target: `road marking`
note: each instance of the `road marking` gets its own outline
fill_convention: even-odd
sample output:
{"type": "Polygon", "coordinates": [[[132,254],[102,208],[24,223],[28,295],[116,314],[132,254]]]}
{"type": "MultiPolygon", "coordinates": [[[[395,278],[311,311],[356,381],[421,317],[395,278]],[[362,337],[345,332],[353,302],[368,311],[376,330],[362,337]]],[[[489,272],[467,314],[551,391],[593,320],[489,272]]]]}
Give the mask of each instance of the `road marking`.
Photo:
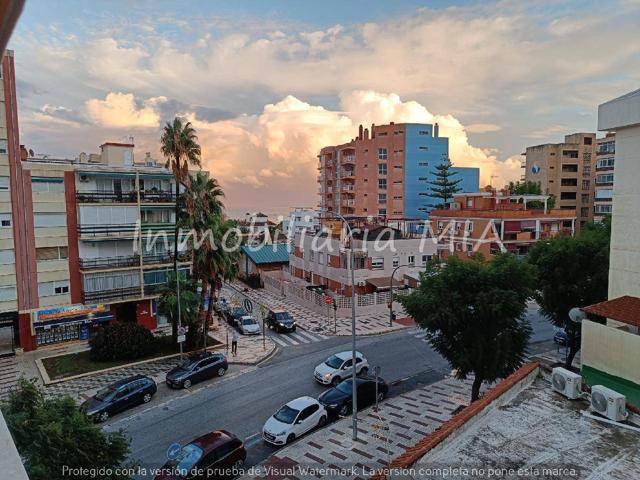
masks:
{"type": "Polygon", "coordinates": [[[297,331],[298,335],[302,336],[303,338],[305,337],[309,339],[313,342],[318,341],[318,337],[308,332],[300,330],[301,331],[297,331]]]}
{"type": "Polygon", "coordinates": [[[280,338],[286,338],[286,341],[294,345],[298,345],[299,343],[290,336],[293,334],[289,334],[280,338]]]}
{"type": "Polygon", "coordinates": [[[258,443],[262,440],[262,434],[258,432],[246,438],[244,441],[245,448],[249,448],[258,443]]]}
{"type": "Polygon", "coordinates": [[[274,335],[270,337],[270,338],[279,345],[283,347],[285,347],[289,346],[289,344],[280,339],[279,339],[277,335],[274,335]]]}

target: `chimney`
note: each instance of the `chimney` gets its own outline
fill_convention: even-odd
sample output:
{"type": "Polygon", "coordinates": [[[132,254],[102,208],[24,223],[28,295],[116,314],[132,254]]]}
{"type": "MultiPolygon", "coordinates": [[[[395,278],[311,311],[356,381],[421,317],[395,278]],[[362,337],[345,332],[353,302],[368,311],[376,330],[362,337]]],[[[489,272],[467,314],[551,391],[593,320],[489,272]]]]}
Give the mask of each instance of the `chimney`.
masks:
{"type": "Polygon", "coordinates": [[[363,127],[361,123],[359,126],[359,132],[358,139],[362,141],[363,139],[363,127]]]}
{"type": "Polygon", "coordinates": [[[371,138],[373,139],[375,138],[375,134],[374,127],[375,129],[375,124],[372,123],[371,128],[371,138]]]}
{"type": "Polygon", "coordinates": [[[28,157],[28,152],[24,145],[20,145],[20,160],[22,161],[26,161],[28,157]]]}
{"type": "Polygon", "coordinates": [[[394,125],[394,122],[392,121],[391,120],[390,125],[394,125]]]}
{"type": "Polygon", "coordinates": [[[439,137],[439,126],[437,122],[436,122],[433,128],[433,135],[435,138],[439,137]]]}
{"type": "Polygon", "coordinates": [[[365,140],[369,140],[369,130],[370,129],[366,128],[364,130],[364,138],[365,140]]]}

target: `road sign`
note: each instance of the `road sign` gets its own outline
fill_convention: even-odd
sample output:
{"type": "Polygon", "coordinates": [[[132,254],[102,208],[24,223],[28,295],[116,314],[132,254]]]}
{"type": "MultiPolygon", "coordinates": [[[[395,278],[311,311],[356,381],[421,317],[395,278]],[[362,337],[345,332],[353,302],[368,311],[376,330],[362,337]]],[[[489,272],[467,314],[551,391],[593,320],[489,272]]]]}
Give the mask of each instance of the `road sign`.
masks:
{"type": "Polygon", "coordinates": [[[177,340],[178,343],[181,343],[186,341],[186,335],[178,335],[177,340]]]}
{"type": "Polygon", "coordinates": [[[168,447],[166,455],[168,460],[173,460],[177,457],[180,452],[182,448],[180,444],[178,443],[173,443],[168,447]]]}
{"type": "Polygon", "coordinates": [[[186,333],[186,328],[183,326],[179,326],[177,330],[178,337],[179,336],[184,336],[186,333]]]}
{"type": "Polygon", "coordinates": [[[326,296],[325,299],[326,306],[327,305],[331,305],[332,302],[332,298],[330,296],[326,296]]]}
{"type": "Polygon", "coordinates": [[[245,298],[243,302],[243,304],[245,309],[248,313],[252,313],[253,309],[253,303],[250,299],[246,298],[245,298]]]}

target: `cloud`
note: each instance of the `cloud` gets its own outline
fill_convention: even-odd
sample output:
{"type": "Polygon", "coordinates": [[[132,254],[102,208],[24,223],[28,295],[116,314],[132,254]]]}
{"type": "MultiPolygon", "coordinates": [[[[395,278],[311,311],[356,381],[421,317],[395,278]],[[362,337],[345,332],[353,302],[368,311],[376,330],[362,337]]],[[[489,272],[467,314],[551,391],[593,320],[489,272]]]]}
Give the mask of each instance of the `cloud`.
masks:
{"type": "Polygon", "coordinates": [[[498,125],[489,123],[478,123],[474,124],[466,125],[466,131],[470,133],[480,133],[478,134],[485,133],[494,132],[498,131],[502,129],[502,127],[498,125]]]}
{"type": "Polygon", "coordinates": [[[159,106],[167,101],[166,97],[154,97],[144,100],[141,105],[138,104],[133,94],[128,94],[117,92],[112,92],[107,95],[104,100],[96,99],[91,99],[86,101],[85,105],[88,116],[92,121],[101,126],[125,128],[158,127],[160,122],[159,106]]]}
{"type": "Polygon", "coordinates": [[[551,139],[556,137],[568,133],[572,133],[567,131],[567,126],[563,125],[551,125],[542,129],[533,131],[525,135],[525,137],[533,139],[551,139]]]}

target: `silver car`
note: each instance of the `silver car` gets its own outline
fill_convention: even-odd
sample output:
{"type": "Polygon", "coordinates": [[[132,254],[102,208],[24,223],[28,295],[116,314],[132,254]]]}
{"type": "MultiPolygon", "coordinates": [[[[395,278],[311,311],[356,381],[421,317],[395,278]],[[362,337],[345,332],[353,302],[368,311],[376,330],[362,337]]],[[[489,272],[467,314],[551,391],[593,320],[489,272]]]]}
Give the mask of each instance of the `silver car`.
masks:
{"type": "Polygon", "coordinates": [[[255,335],[260,334],[260,326],[258,322],[254,318],[250,316],[242,316],[237,322],[237,326],[240,332],[244,335],[255,335]]]}

